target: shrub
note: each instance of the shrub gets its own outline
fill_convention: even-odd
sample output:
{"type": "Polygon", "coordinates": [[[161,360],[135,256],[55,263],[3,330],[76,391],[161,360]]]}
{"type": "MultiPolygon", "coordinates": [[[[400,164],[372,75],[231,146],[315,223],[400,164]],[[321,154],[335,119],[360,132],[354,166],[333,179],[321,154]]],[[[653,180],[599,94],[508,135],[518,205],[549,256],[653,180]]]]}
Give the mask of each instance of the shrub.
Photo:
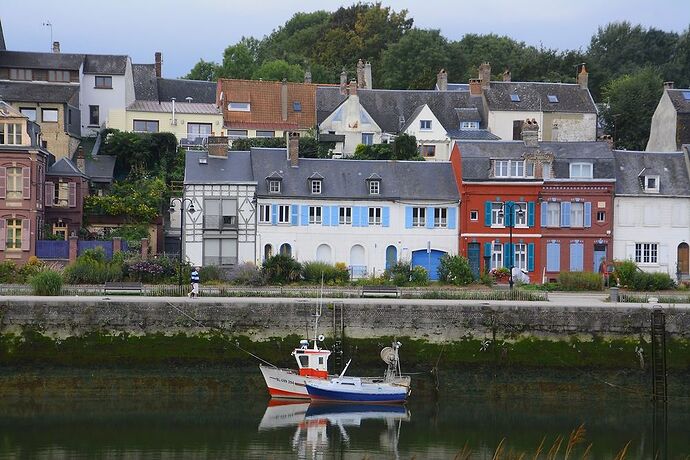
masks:
{"type": "Polygon", "coordinates": [[[616,261],[614,264],[614,274],[613,274],[619,285],[624,286],[630,286],[632,282],[633,278],[636,273],[640,271],[637,265],[634,261],[630,260],[626,260],[624,261],[616,261]]]}
{"type": "Polygon", "coordinates": [[[419,286],[423,286],[428,285],[429,281],[429,276],[427,271],[424,267],[420,266],[414,266],[411,271],[410,281],[412,285],[419,286]]]}
{"type": "Polygon", "coordinates": [[[412,268],[410,262],[398,262],[389,268],[384,272],[384,278],[390,281],[397,286],[402,286],[407,285],[410,281],[412,273],[412,268]]]}
{"type": "Polygon", "coordinates": [[[202,266],[199,272],[200,278],[202,282],[215,281],[225,281],[227,278],[225,271],[221,267],[214,265],[208,265],[206,266],[202,266]]]}
{"type": "Polygon", "coordinates": [[[500,267],[500,268],[491,269],[489,273],[494,280],[495,281],[500,282],[498,281],[503,281],[507,282],[509,280],[510,276],[510,271],[509,269],[504,267],[500,267]]]}
{"type": "Polygon", "coordinates": [[[654,291],[671,289],[675,287],[675,283],[667,273],[650,273],[639,271],[634,273],[628,285],[632,289],[640,291],[654,291]]]}
{"type": "Polygon", "coordinates": [[[451,256],[445,255],[441,258],[438,270],[439,279],[444,282],[459,285],[466,285],[471,283],[474,279],[474,277],[467,258],[459,255],[451,256]]]}
{"type": "Polygon", "coordinates": [[[262,266],[262,273],[266,280],[271,283],[288,283],[298,281],[300,278],[302,268],[300,263],[291,257],[286,255],[279,254],[265,260],[262,266]]]}
{"type": "Polygon", "coordinates": [[[19,269],[18,274],[19,275],[18,280],[21,281],[30,280],[31,277],[38,273],[44,268],[45,264],[39,259],[35,256],[31,256],[24,265],[19,269]]]}
{"type": "Polygon", "coordinates": [[[584,272],[562,272],[559,276],[559,283],[562,289],[570,291],[595,290],[603,290],[603,278],[600,273],[584,272]]]}
{"type": "Polygon", "coordinates": [[[106,261],[105,253],[103,249],[101,247],[86,250],[78,257],[76,261],[66,267],[64,274],[65,281],[70,284],[101,284],[107,281],[119,281],[123,279],[123,271],[122,256],[118,254],[114,256],[112,261],[106,261]]]}
{"type": "Polygon", "coordinates": [[[230,281],[236,284],[258,286],[264,284],[264,279],[260,270],[254,263],[244,263],[233,268],[230,272],[228,277],[230,281]]]}
{"type": "MultiPolygon", "coordinates": [[[[173,278],[177,279],[178,268],[176,262],[166,256],[161,256],[152,258],[142,259],[138,257],[125,261],[123,265],[123,271],[127,278],[138,281],[153,283],[169,280],[173,278]]],[[[186,281],[190,277],[182,277],[186,281]]]]}
{"type": "Polygon", "coordinates": [[[17,271],[15,262],[11,260],[5,260],[0,263],[0,283],[11,283],[16,282],[17,278],[17,271]]]}
{"type": "Polygon", "coordinates": [[[323,262],[314,261],[310,262],[305,262],[302,267],[302,275],[305,281],[319,283],[322,281],[327,284],[342,284],[349,281],[349,272],[344,264],[334,266],[323,262]]]}
{"type": "Polygon", "coordinates": [[[30,282],[32,289],[34,295],[47,296],[59,296],[62,290],[63,279],[60,273],[53,270],[45,269],[35,274],[30,278],[30,282]]]}

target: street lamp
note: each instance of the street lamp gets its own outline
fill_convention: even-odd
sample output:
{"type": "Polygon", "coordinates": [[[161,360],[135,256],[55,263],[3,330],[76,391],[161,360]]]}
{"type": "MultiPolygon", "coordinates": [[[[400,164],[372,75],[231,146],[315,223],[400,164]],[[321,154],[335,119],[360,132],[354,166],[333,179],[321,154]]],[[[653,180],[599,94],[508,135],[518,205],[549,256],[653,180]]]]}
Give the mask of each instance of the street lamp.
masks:
{"type": "Polygon", "coordinates": [[[180,238],[179,257],[178,280],[179,287],[181,288],[183,283],[182,276],[183,255],[184,243],[184,221],[185,211],[184,207],[185,203],[189,203],[188,212],[193,215],[196,211],[192,200],[188,198],[171,198],[170,203],[169,211],[172,215],[176,210],[174,203],[180,203],[180,238]]]}
{"type": "Polygon", "coordinates": [[[511,254],[510,253],[509,268],[510,272],[509,277],[509,287],[512,291],[514,285],[513,272],[514,267],[515,251],[513,243],[513,229],[515,225],[516,217],[524,217],[525,212],[522,208],[521,204],[510,201],[502,203],[502,209],[498,214],[504,218],[504,225],[509,228],[509,246],[511,254]]]}

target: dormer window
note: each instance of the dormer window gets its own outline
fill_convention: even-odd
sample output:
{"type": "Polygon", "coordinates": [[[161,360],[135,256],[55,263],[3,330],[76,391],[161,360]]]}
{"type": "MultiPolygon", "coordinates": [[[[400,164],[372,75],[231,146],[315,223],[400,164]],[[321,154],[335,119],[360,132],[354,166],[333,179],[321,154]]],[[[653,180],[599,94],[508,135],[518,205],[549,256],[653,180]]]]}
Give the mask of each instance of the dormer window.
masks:
{"type": "Polygon", "coordinates": [[[241,111],[248,112],[251,110],[250,107],[250,103],[248,102],[229,102],[228,105],[228,111],[241,111]]]}
{"type": "Polygon", "coordinates": [[[659,193],[659,175],[651,175],[649,176],[644,176],[644,189],[646,193],[659,193]]]}
{"type": "Polygon", "coordinates": [[[478,130],[479,128],[479,122],[475,121],[463,121],[462,123],[461,121],[460,129],[463,130],[478,130]]]}
{"type": "Polygon", "coordinates": [[[321,194],[322,188],[322,180],[316,179],[311,181],[311,194],[321,194]]]}
{"type": "Polygon", "coordinates": [[[558,103],[559,101],[557,96],[549,94],[548,96],[547,94],[548,101],[551,103],[558,103]]]}
{"type": "Polygon", "coordinates": [[[369,194],[372,195],[379,195],[380,193],[380,181],[378,180],[373,180],[369,182],[369,194]]]}
{"type": "Polygon", "coordinates": [[[592,163],[570,163],[570,179],[593,179],[593,167],[592,163]]]}
{"type": "Polygon", "coordinates": [[[432,128],[432,120],[420,120],[420,130],[431,130],[432,128]]]}
{"type": "Polygon", "coordinates": [[[0,144],[11,145],[22,145],[22,124],[16,123],[0,123],[0,144]]]}
{"type": "Polygon", "coordinates": [[[269,193],[281,193],[281,181],[276,179],[273,179],[269,180],[269,193]]]}

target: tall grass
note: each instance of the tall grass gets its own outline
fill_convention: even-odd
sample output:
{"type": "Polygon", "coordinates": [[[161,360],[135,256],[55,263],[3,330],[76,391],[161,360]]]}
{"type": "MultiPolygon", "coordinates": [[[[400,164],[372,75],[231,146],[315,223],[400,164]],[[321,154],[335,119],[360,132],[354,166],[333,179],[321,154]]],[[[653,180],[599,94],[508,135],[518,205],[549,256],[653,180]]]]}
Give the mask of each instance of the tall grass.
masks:
{"type": "Polygon", "coordinates": [[[34,295],[43,296],[57,296],[61,294],[63,281],[62,276],[59,272],[50,269],[46,269],[37,273],[30,278],[30,282],[32,289],[34,295]]]}

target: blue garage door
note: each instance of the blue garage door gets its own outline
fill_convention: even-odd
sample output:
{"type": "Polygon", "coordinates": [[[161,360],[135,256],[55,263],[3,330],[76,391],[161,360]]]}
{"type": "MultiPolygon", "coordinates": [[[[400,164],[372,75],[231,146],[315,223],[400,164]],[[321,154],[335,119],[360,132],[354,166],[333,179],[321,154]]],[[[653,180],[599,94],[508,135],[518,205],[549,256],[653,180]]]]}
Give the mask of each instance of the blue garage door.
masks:
{"type": "Polygon", "coordinates": [[[412,266],[422,266],[427,270],[430,280],[438,280],[438,269],[441,257],[447,253],[439,250],[432,250],[429,254],[425,248],[424,250],[412,251],[412,266]]]}

